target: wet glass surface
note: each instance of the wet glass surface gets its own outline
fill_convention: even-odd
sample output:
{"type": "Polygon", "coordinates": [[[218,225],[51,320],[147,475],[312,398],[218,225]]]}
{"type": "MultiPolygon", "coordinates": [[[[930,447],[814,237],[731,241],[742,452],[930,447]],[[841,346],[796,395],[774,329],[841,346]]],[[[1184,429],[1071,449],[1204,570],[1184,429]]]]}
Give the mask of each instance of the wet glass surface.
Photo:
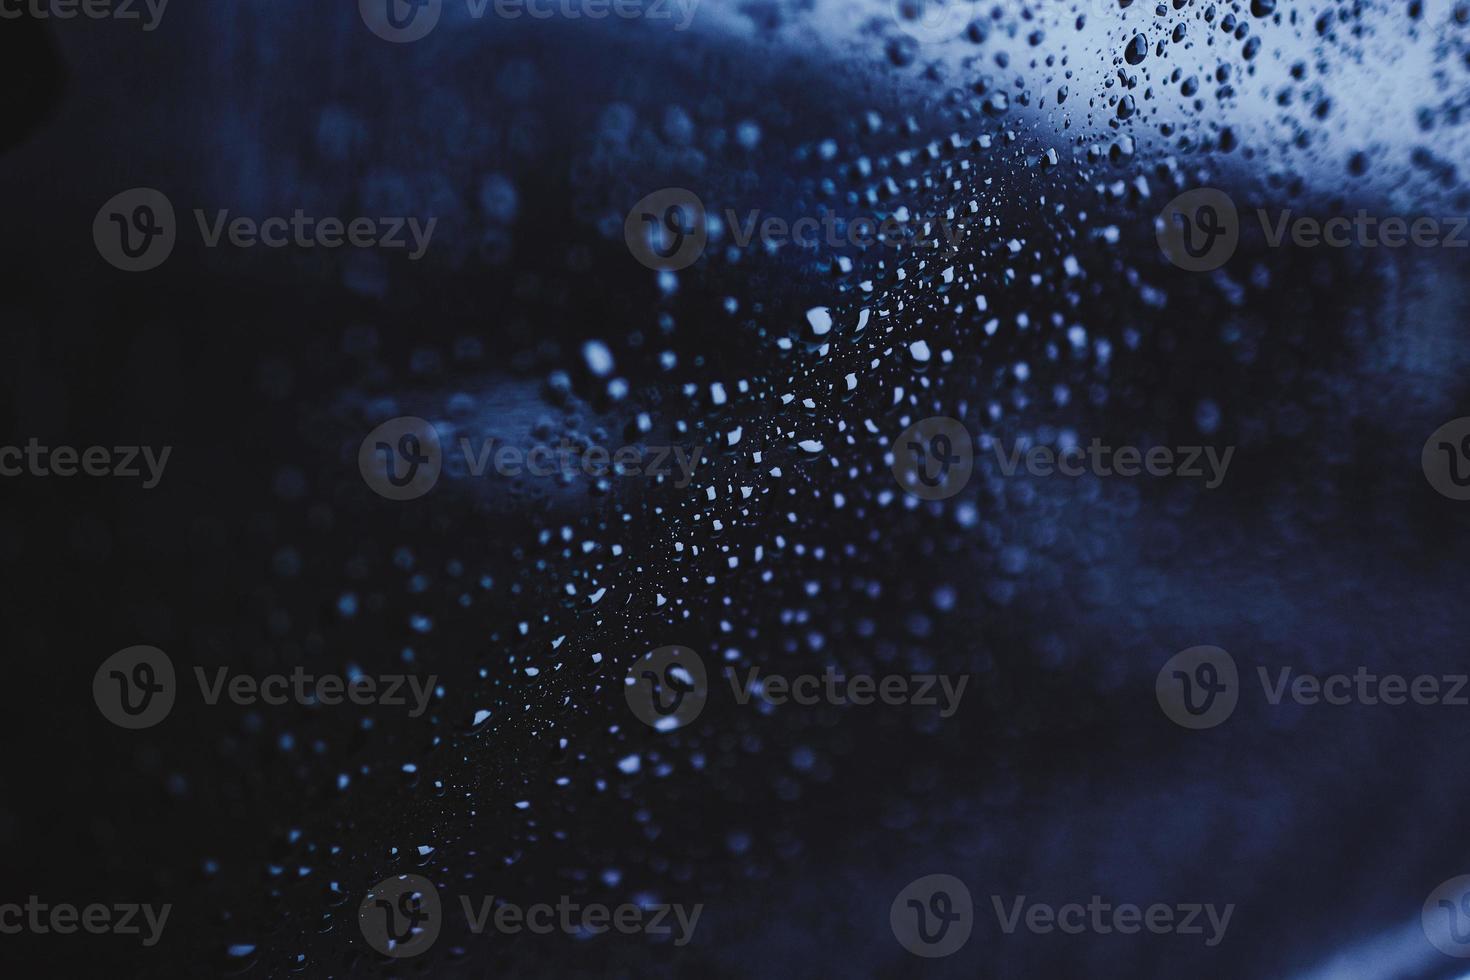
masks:
{"type": "Polygon", "coordinates": [[[5,199],[0,538],[11,671],[0,806],[0,971],[9,976],[1122,976],[1451,977],[1470,948],[1459,748],[1470,726],[1462,585],[1470,477],[1464,156],[1470,8],[1452,3],[963,2],[559,3],[296,5],[265,1],[232,7],[136,6],[136,16],[26,16],[0,23],[5,199]],[[67,933],[29,898],[53,905],[139,906],[136,934],[111,924],[67,933]]]}

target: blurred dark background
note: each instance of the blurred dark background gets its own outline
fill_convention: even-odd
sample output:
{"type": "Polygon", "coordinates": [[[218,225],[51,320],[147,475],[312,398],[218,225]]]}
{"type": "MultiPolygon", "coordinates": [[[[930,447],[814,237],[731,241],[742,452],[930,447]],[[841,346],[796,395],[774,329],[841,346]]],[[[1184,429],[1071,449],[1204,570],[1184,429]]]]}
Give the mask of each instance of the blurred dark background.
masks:
{"type": "Polygon", "coordinates": [[[1398,6],[1252,17],[1263,43],[1251,56],[1194,2],[1159,7],[1197,33],[1144,66],[1132,124],[1115,111],[1131,24],[1174,23],[1139,6],[1056,12],[975,4],[975,27],[953,45],[917,50],[880,4],[849,18],[798,3],[716,8],[709,0],[687,34],[643,22],[445,21],[428,39],[400,46],[372,36],[352,9],[170,7],[156,30],[105,20],[0,22],[4,219],[0,444],[174,446],[164,481],[6,478],[0,533],[11,669],[0,792],[0,901],[173,903],[157,947],[119,936],[0,936],[0,970],[13,976],[1195,976],[1452,977],[1457,971],[1419,932],[1419,907],[1437,883],[1465,872],[1464,707],[1273,707],[1250,695],[1222,728],[1194,733],[1172,725],[1154,702],[1154,674],[1179,649],[1218,644],[1246,670],[1464,672],[1466,509],[1430,488],[1418,464],[1424,439],[1468,405],[1464,252],[1273,249],[1249,230],[1225,271],[1198,275],[1168,265],[1154,240],[1152,215],[1179,190],[1213,182],[1248,207],[1462,213],[1457,149],[1465,70],[1458,34],[1432,36],[1398,6]],[[612,446],[655,435],[711,448],[695,485],[447,479],[425,499],[397,504],[372,494],[355,465],[366,432],[399,414],[513,442],[565,437],[612,446]],[[691,269],[662,278],[629,255],[621,223],[633,201],[667,185],[693,188],[708,206],[783,215],[968,211],[990,221],[938,256],[884,248],[774,252],[719,242],[691,269]],[[1236,445],[1227,482],[1004,477],[987,451],[962,495],[930,504],[904,498],[883,455],[910,420],[950,414],[978,433],[1046,441],[1064,429],[1117,444],[1236,445]],[[428,954],[391,962],[368,949],[355,921],[361,895],[384,876],[412,871],[455,896],[704,903],[696,940],[681,949],[643,936],[469,936],[454,914],[428,954]],[[665,736],[633,724],[618,686],[633,659],[667,643],[692,647],[715,668],[969,675],[962,708],[744,708],[717,696],[693,726],[665,736]],[[90,679],[102,659],[135,643],[165,649],[179,670],[432,672],[442,688],[423,718],[388,709],[210,706],[186,694],[158,728],[125,733],[96,713],[90,679]],[[437,215],[428,254],[204,249],[191,210],[288,215],[299,206],[316,215],[437,215]],[[1002,935],[988,896],[1084,902],[1095,892],[1115,901],[1236,903],[1226,942],[1206,950],[1198,937],[1002,935]],[[976,901],[975,935],[954,957],[921,961],[893,940],[888,905],[909,880],[941,871],[964,879],[976,901]],[[89,231],[103,201],[139,185],[163,190],[179,215],[179,244],[161,268],[129,275],[103,261],[89,231]],[[1367,81],[1401,61],[1407,44],[1439,86],[1409,93],[1367,81]],[[812,338],[804,312],[822,305],[837,323],[825,344],[812,338]],[[1173,95],[1198,61],[1210,99],[1173,95]],[[612,352],[611,378],[588,365],[587,341],[612,352]]]}

